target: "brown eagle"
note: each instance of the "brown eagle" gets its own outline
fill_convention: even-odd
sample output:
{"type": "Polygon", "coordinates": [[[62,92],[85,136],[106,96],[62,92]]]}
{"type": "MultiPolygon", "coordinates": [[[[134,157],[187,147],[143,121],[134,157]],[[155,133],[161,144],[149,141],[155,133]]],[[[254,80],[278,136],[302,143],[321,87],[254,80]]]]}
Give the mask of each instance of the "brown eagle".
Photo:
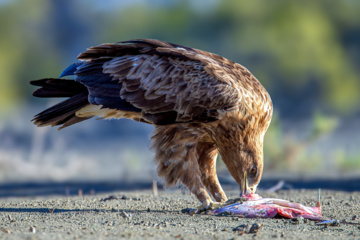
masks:
{"type": "Polygon", "coordinates": [[[95,116],[106,119],[111,118],[126,118],[155,125],[155,130],[152,139],[152,147],[155,152],[155,160],[159,177],[163,178],[166,187],[170,187],[180,183],[186,186],[198,199],[206,209],[214,205],[209,194],[218,202],[225,202],[227,198],[218,180],[216,173],[216,159],[219,152],[229,171],[239,185],[241,192],[248,191],[254,192],[261,178],[263,169],[263,138],[272,118],[272,104],[269,94],[256,78],[244,67],[216,54],[153,39],[140,39],[111,44],[103,44],[90,48],[78,56],[80,62],[72,64],[57,78],[47,78],[30,82],[33,85],[42,87],[34,91],[33,95],[37,97],[68,97],[68,99],[55,105],[36,115],[32,121],[38,126],[59,125],[63,128],[95,116]],[[63,76],[75,75],[74,80],[62,79],[63,76]],[[247,191],[245,182],[249,184],[247,191]]]}

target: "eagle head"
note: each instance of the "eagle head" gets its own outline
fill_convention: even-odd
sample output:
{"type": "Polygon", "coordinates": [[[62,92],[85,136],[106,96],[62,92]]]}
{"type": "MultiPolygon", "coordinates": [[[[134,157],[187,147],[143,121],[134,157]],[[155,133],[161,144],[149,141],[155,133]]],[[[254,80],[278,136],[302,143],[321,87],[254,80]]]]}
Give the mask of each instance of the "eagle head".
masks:
{"type": "Polygon", "coordinates": [[[220,153],[223,161],[227,167],[230,173],[239,185],[241,194],[251,193],[255,193],[257,187],[261,179],[263,170],[263,150],[262,145],[257,144],[255,140],[251,138],[250,142],[241,142],[236,146],[232,146],[228,145],[225,147],[219,146],[220,153]]]}
{"type": "Polygon", "coordinates": [[[213,134],[212,136],[217,146],[222,159],[228,170],[240,187],[241,194],[251,193],[255,193],[257,187],[261,179],[263,170],[263,138],[268,126],[262,127],[249,125],[247,121],[232,118],[228,118],[225,120],[220,122],[216,125],[216,129],[213,129],[213,134]]]}

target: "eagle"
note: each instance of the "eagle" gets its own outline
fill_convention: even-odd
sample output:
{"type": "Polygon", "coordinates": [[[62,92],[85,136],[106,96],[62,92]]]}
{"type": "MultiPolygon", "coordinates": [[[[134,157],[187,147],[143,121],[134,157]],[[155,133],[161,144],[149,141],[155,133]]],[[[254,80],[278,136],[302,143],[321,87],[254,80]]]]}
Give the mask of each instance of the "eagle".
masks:
{"type": "Polygon", "coordinates": [[[60,129],[91,118],[111,119],[126,118],[154,125],[155,129],[151,139],[151,147],[155,152],[154,161],[157,166],[157,174],[163,181],[166,188],[181,184],[187,187],[199,200],[203,209],[208,209],[228,200],[216,175],[216,163],[218,153],[228,170],[240,187],[240,193],[254,193],[261,179],[263,170],[263,139],[271,120],[273,108],[271,99],[267,91],[255,77],[243,66],[213,53],[154,39],[136,39],[110,44],[108,43],[89,48],[77,57],[79,61],[71,65],[62,72],[59,78],[48,78],[32,81],[31,84],[40,87],[32,94],[37,97],[66,97],[67,99],[37,114],[32,121],[38,126],[60,126],[60,129]]]}

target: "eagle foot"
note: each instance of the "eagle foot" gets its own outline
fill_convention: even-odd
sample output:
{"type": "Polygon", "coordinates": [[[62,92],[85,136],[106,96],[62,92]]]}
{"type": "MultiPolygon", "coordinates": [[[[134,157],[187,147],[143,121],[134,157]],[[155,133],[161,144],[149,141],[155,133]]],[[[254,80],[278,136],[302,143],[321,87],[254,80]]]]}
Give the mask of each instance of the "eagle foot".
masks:
{"type": "Polygon", "coordinates": [[[201,214],[199,213],[205,212],[210,210],[214,210],[223,207],[225,204],[225,202],[210,202],[208,205],[204,206],[203,204],[196,208],[192,208],[184,209],[183,213],[184,212],[188,212],[187,213],[192,216],[196,214],[201,214]]]}

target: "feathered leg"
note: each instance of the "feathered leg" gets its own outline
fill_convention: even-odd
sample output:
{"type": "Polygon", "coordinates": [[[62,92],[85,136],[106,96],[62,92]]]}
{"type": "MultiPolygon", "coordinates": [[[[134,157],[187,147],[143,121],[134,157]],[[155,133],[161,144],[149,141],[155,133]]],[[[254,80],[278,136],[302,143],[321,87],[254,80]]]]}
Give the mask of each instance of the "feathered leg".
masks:
{"type": "Polygon", "coordinates": [[[155,161],[157,164],[157,175],[163,179],[166,187],[174,186],[179,183],[181,183],[187,187],[198,199],[202,204],[202,208],[208,208],[211,204],[211,199],[203,183],[201,170],[198,161],[199,155],[197,151],[197,144],[203,133],[194,131],[194,129],[189,130],[180,126],[168,126],[164,127],[157,127],[152,138],[152,147],[155,151],[155,161]]]}
{"type": "Polygon", "coordinates": [[[199,157],[198,161],[201,173],[201,179],[204,185],[214,198],[217,202],[224,202],[228,200],[218,180],[216,172],[216,158],[218,154],[218,151],[215,145],[216,144],[204,142],[200,142],[197,146],[197,150],[199,157]]]}

